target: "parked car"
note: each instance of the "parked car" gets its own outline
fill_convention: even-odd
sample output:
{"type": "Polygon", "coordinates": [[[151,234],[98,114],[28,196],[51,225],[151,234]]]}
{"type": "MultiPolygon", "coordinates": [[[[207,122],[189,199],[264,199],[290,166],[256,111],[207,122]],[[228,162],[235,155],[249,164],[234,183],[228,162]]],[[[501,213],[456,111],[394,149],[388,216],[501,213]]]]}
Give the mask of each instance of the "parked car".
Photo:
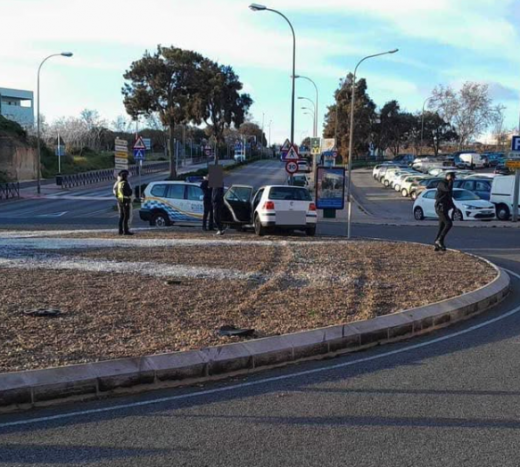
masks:
{"type": "Polygon", "coordinates": [[[456,166],[459,168],[468,168],[472,169],[479,168],[485,168],[485,161],[479,153],[471,151],[461,151],[454,154],[456,161],[456,166]]]}
{"type": "Polygon", "coordinates": [[[513,212],[514,184],[515,178],[514,174],[507,176],[498,176],[493,179],[491,187],[490,201],[493,203],[496,208],[496,214],[499,220],[508,220],[513,212]]]}
{"type": "Polygon", "coordinates": [[[491,180],[483,178],[474,178],[470,178],[456,179],[453,184],[454,188],[459,188],[467,190],[476,194],[480,198],[486,200],[490,200],[491,186],[491,180]]]}
{"type": "Polygon", "coordinates": [[[425,175],[413,175],[407,177],[402,181],[401,186],[399,191],[400,191],[403,197],[407,197],[410,193],[410,191],[414,183],[425,179],[429,177],[425,175]]]}
{"type": "Polygon", "coordinates": [[[300,173],[296,173],[295,175],[289,176],[287,180],[287,184],[291,186],[297,186],[302,187],[309,188],[310,185],[308,176],[306,174],[300,173]]]}
{"type": "Polygon", "coordinates": [[[422,180],[417,183],[418,184],[411,187],[409,195],[410,195],[411,199],[415,201],[423,191],[430,189],[437,188],[438,184],[445,178],[427,178],[429,179],[422,180]]]}
{"type": "Polygon", "coordinates": [[[412,169],[410,169],[402,171],[396,172],[390,181],[390,187],[394,189],[396,191],[400,191],[402,182],[408,177],[412,175],[416,175],[419,173],[412,169]]]}
{"type": "Polygon", "coordinates": [[[307,173],[311,172],[311,169],[307,161],[305,160],[300,160],[297,162],[298,166],[298,172],[302,172],[307,173]]]}
{"type": "MultiPolygon", "coordinates": [[[[495,218],[495,208],[493,204],[488,201],[483,200],[473,193],[463,189],[453,189],[453,198],[456,209],[449,212],[452,217],[455,221],[472,220],[491,220],[495,218]]],[[[435,211],[435,203],[436,189],[430,189],[422,192],[413,205],[413,215],[416,220],[422,220],[426,218],[436,219],[438,217],[435,211]]]]}
{"type": "Polygon", "coordinates": [[[223,218],[224,223],[238,229],[253,227],[257,235],[262,236],[274,228],[285,230],[300,230],[313,237],[316,231],[317,217],[316,207],[309,191],[305,188],[301,187],[278,185],[263,186],[255,194],[252,186],[232,185],[224,195],[225,207],[223,218]]]}
{"type": "Polygon", "coordinates": [[[501,175],[511,175],[512,173],[512,171],[504,164],[500,164],[495,167],[494,174],[501,175]]]}
{"type": "Polygon", "coordinates": [[[151,182],[144,191],[144,198],[139,213],[141,220],[148,222],[153,226],[163,227],[177,223],[188,224],[201,222],[203,214],[203,193],[199,185],[180,181],[163,181],[159,182],[151,182]]]}

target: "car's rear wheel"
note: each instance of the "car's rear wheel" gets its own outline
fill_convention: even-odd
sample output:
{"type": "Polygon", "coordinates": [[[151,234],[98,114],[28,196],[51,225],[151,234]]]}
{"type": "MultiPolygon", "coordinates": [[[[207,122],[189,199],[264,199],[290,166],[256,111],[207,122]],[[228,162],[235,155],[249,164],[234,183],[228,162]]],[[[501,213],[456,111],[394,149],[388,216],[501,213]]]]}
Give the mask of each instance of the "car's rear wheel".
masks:
{"type": "Polygon", "coordinates": [[[510,216],[510,212],[508,206],[503,204],[501,204],[496,207],[496,214],[498,219],[502,221],[506,221],[508,220],[510,216]]]}
{"type": "Polygon", "coordinates": [[[454,211],[453,216],[453,220],[456,221],[462,221],[464,220],[463,213],[458,209],[454,211]]]}
{"type": "Polygon", "coordinates": [[[403,197],[407,197],[408,196],[408,192],[407,190],[403,188],[401,191],[401,193],[403,197]]]}
{"type": "Polygon", "coordinates": [[[416,207],[414,210],[414,218],[417,220],[424,220],[424,213],[422,208],[420,207],[416,207]]]}
{"type": "Polygon", "coordinates": [[[265,234],[265,228],[262,224],[258,215],[257,217],[256,215],[254,223],[255,233],[255,234],[259,236],[264,236],[265,234]]]}
{"type": "Polygon", "coordinates": [[[309,236],[315,236],[316,232],[316,227],[314,226],[312,227],[307,227],[306,230],[306,235],[309,236]]]}
{"type": "Polygon", "coordinates": [[[384,180],[384,184],[385,188],[388,188],[390,184],[391,183],[387,180],[384,180]]]}
{"type": "Polygon", "coordinates": [[[165,213],[159,212],[155,213],[154,213],[150,221],[151,226],[161,227],[165,227],[169,225],[170,225],[170,221],[168,217],[165,213]]]}
{"type": "Polygon", "coordinates": [[[415,201],[418,197],[418,195],[416,191],[413,191],[410,195],[412,199],[413,200],[415,201]]]}

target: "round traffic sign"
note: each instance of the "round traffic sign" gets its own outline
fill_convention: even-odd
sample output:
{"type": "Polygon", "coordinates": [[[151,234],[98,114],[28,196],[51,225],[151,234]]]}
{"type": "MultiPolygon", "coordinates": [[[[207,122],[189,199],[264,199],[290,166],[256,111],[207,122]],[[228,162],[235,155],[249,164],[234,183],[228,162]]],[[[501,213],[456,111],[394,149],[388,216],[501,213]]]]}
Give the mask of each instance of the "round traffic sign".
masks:
{"type": "Polygon", "coordinates": [[[290,161],[286,163],[286,169],[287,173],[291,174],[291,175],[297,172],[298,170],[298,166],[297,162],[293,161],[290,161]]]}

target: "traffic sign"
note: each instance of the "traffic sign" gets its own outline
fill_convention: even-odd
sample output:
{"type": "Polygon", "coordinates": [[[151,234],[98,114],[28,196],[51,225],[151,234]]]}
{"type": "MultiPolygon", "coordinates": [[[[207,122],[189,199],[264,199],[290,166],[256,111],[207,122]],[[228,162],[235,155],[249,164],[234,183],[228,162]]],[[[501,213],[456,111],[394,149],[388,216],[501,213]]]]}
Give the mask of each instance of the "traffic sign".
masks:
{"type": "Polygon", "coordinates": [[[285,161],[299,160],[299,156],[297,148],[295,145],[292,145],[287,154],[285,157],[285,161]]]}
{"type": "Polygon", "coordinates": [[[520,151],[520,136],[513,136],[512,139],[512,143],[511,150],[514,151],[520,151]]]}
{"type": "Polygon", "coordinates": [[[315,155],[319,155],[321,152],[321,139],[319,138],[311,138],[310,141],[311,150],[311,154],[315,155]]]}
{"type": "Polygon", "coordinates": [[[212,150],[211,146],[205,146],[205,149],[204,149],[206,156],[211,156],[212,154],[212,150]]]}
{"type": "Polygon", "coordinates": [[[145,159],[145,150],[143,149],[135,149],[135,147],[133,151],[134,159],[137,161],[141,161],[145,159]]]}
{"type": "Polygon", "coordinates": [[[293,161],[288,161],[286,164],[285,168],[287,173],[291,175],[297,172],[298,170],[298,166],[297,162],[293,161]]]}
{"type": "Polygon", "coordinates": [[[288,152],[290,150],[291,146],[291,141],[290,143],[289,139],[286,139],[281,149],[282,152],[288,152]]]}
{"type": "Polygon", "coordinates": [[[142,137],[139,136],[134,144],[133,149],[136,150],[146,150],[146,146],[144,142],[142,137]]]}

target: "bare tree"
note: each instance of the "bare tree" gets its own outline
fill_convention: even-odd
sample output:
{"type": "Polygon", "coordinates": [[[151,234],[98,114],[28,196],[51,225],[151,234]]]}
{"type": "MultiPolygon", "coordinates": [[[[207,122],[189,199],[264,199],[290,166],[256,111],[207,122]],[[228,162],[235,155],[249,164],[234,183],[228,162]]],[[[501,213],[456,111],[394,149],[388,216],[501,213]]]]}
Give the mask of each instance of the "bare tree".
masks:
{"type": "Polygon", "coordinates": [[[506,130],[504,126],[505,118],[505,113],[506,107],[502,105],[495,106],[496,118],[493,129],[493,136],[500,151],[503,151],[504,146],[507,142],[510,131],[506,130]]]}
{"type": "Polygon", "coordinates": [[[487,130],[491,125],[495,123],[498,117],[497,112],[497,107],[494,107],[491,97],[489,95],[489,86],[485,84],[470,82],[465,82],[458,93],[453,90],[450,86],[438,86],[433,91],[429,107],[437,112],[444,120],[452,125],[459,137],[458,143],[460,150],[473,139],[479,136],[487,130]]]}

